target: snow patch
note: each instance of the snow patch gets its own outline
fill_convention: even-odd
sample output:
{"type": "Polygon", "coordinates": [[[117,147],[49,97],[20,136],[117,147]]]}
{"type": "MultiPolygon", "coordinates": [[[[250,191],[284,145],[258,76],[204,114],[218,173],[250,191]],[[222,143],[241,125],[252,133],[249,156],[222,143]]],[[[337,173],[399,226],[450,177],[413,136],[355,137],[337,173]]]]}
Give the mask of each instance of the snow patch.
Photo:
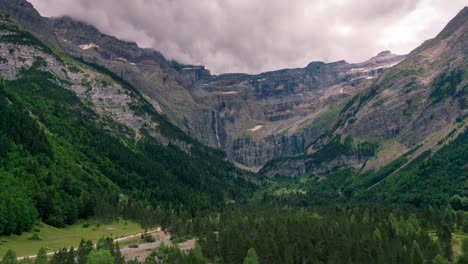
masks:
{"type": "Polygon", "coordinates": [[[121,57],[118,57],[117,60],[124,62],[129,62],[127,60],[121,57]]]}
{"type": "Polygon", "coordinates": [[[129,63],[130,65],[135,66],[136,66],[136,63],[129,63]]]}
{"type": "Polygon", "coordinates": [[[236,94],[239,92],[237,91],[230,91],[226,92],[222,92],[223,95],[236,94]]]}
{"type": "Polygon", "coordinates": [[[247,130],[251,132],[256,132],[257,131],[263,127],[263,125],[258,125],[253,128],[247,130]]]}
{"type": "Polygon", "coordinates": [[[99,46],[93,43],[89,43],[91,44],[87,44],[79,45],[79,46],[81,49],[86,50],[93,48],[98,48],[99,46]]]}

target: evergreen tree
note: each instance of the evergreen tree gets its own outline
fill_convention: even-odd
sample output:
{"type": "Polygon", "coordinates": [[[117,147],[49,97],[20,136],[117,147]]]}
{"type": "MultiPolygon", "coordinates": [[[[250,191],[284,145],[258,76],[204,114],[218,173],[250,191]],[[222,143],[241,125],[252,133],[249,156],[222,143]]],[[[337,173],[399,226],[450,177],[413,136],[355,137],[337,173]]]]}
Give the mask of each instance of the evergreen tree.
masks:
{"type": "Polygon", "coordinates": [[[69,264],[75,264],[75,251],[73,247],[72,246],[68,252],[66,260],[66,262],[64,263],[69,264]]]}
{"type": "Polygon", "coordinates": [[[45,249],[41,247],[38,252],[34,262],[34,264],[47,264],[47,260],[48,260],[46,251],[45,249]]]}
{"type": "Polygon", "coordinates": [[[87,262],[88,255],[90,254],[93,249],[93,245],[92,241],[88,240],[89,241],[85,241],[82,239],[79,245],[77,252],[78,264],[86,264],[87,262]]]}
{"type": "Polygon", "coordinates": [[[2,259],[1,264],[17,264],[18,262],[16,258],[16,253],[14,251],[10,250],[8,250],[2,259]]]}
{"type": "Polygon", "coordinates": [[[410,259],[412,264],[423,264],[424,262],[424,258],[418,243],[414,240],[411,248],[410,259]]]}
{"type": "Polygon", "coordinates": [[[87,264],[114,264],[114,260],[110,252],[104,249],[100,249],[90,253],[87,260],[87,264]]]}
{"type": "Polygon", "coordinates": [[[190,250],[188,257],[189,257],[189,262],[195,264],[200,263],[198,264],[203,264],[207,262],[203,256],[202,250],[199,244],[197,243],[195,243],[195,247],[194,248],[190,250]]]}
{"type": "Polygon", "coordinates": [[[247,253],[247,255],[244,260],[243,263],[244,264],[258,264],[258,257],[255,249],[254,248],[250,248],[247,253]]]}
{"type": "Polygon", "coordinates": [[[438,255],[434,258],[433,263],[434,264],[449,264],[449,261],[448,261],[441,256],[442,255],[438,255]]]}
{"type": "Polygon", "coordinates": [[[444,257],[449,260],[453,260],[452,240],[452,234],[449,225],[445,224],[444,224],[437,230],[438,240],[438,241],[444,257]]]}
{"type": "Polygon", "coordinates": [[[114,258],[114,263],[117,264],[125,264],[125,260],[121,253],[119,244],[120,243],[116,242],[114,248],[114,249],[112,254],[114,258]]]}
{"type": "Polygon", "coordinates": [[[68,253],[66,248],[63,248],[54,253],[54,254],[51,259],[50,264],[65,264],[67,263],[67,259],[68,253]]]}

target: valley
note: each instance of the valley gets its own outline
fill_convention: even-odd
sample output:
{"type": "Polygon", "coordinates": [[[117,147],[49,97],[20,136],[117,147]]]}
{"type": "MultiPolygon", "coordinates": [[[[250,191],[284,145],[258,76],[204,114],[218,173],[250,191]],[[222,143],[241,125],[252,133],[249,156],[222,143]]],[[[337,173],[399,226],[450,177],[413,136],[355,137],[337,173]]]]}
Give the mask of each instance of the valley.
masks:
{"type": "Polygon", "coordinates": [[[213,75],[205,66],[187,64],[168,59],[160,52],[103,33],[88,23],[69,17],[43,17],[27,0],[0,0],[0,264],[102,264],[220,263],[468,263],[468,107],[468,7],[464,7],[439,33],[406,55],[384,51],[361,63],[314,61],[302,68],[284,69],[256,74],[232,73],[213,75]],[[34,260],[21,257],[37,255],[34,260]]]}

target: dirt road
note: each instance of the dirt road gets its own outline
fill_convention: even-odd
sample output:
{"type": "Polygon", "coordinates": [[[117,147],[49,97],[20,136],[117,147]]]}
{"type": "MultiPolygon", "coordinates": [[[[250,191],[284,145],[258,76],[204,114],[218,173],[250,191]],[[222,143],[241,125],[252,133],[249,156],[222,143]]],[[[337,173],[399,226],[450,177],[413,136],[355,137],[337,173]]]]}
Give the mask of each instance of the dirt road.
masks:
{"type": "MultiPolygon", "coordinates": [[[[145,233],[141,232],[143,233],[139,233],[131,235],[118,238],[113,240],[115,242],[117,242],[140,236],[145,233]]],[[[38,256],[36,255],[30,255],[32,256],[27,256],[17,257],[17,260],[30,259],[36,258],[38,256]]],[[[155,230],[146,232],[146,234],[151,234],[155,233],[160,232],[160,228],[158,228],[155,230]]],[[[52,255],[57,251],[55,251],[47,253],[48,256],[52,255]]],[[[93,247],[96,247],[96,244],[94,244],[93,247]]]]}
{"type": "MultiPolygon", "coordinates": [[[[143,263],[147,257],[160,246],[161,242],[168,246],[172,245],[170,238],[171,237],[169,233],[160,232],[156,232],[152,234],[157,241],[150,243],[146,243],[138,245],[138,248],[131,248],[128,246],[121,248],[121,252],[124,257],[126,261],[136,259],[143,263]]],[[[187,251],[191,249],[195,246],[195,239],[192,239],[178,244],[179,249],[183,251],[187,251]]]]}

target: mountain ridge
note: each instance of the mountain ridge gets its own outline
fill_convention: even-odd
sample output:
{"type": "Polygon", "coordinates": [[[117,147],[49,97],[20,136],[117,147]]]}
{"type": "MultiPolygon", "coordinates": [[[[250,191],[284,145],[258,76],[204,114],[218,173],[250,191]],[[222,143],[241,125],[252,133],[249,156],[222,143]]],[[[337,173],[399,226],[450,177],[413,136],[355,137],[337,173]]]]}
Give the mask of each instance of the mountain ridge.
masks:
{"type": "MultiPolygon", "coordinates": [[[[318,94],[308,96],[302,103],[283,102],[278,92],[283,88],[283,94],[290,94],[297,99],[302,92],[310,92],[321,85],[324,93],[329,89],[348,97],[369,84],[371,80],[358,80],[366,77],[358,71],[343,77],[339,67],[344,71],[350,70],[346,62],[318,63],[313,62],[304,68],[279,70],[256,75],[238,74],[225,74],[212,76],[204,66],[183,65],[176,62],[167,61],[160,52],[147,49],[141,49],[134,43],[120,40],[101,33],[94,27],[67,17],[59,18],[42,18],[58,40],[58,48],[73,56],[108,69],[137,88],[153,106],[159,112],[167,116],[171,122],[175,124],[191,136],[210,146],[220,148],[226,152],[230,160],[256,170],[272,158],[300,153],[323,132],[303,124],[304,115],[309,115],[311,120],[320,115],[315,109],[333,106],[337,99],[330,98],[329,103],[319,102],[315,98],[323,97],[318,94]],[[246,80],[255,82],[248,88],[259,92],[235,95],[239,83],[246,80]],[[239,102],[244,97],[255,103],[255,109],[244,108],[239,102]],[[277,78],[270,83],[258,84],[257,79],[265,78],[277,78]],[[214,86],[222,95],[205,90],[203,86],[214,86]],[[305,86],[302,90],[292,90],[287,86],[305,86]],[[233,82],[233,86],[229,88],[228,81],[233,82]],[[256,103],[261,100],[268,105],[256,103]],[[303,107],[310,103],[309,110],[303,107]],[[258,126],[263,128],[251,132],[258,126]],[[339,84],[346,87],[332,87],[339,84]],[[317,71],[329,71],[321,74],[317,71]],[[226,113],[226,107],[232,109],[226,113]],[[306,74],[313,74],[306,78],[306,74]],[[358,79],[353,80],[352,75],[358,79]]],[[[367,77],[371,78],[377,77],[385,69],[376,67],[374,72],[370,71],[367,77]]],[[[22,12],[15,9],[15,5],[2,3],[18,14],[22,12]]],[[[26,25],[35,23],[29,22],[19,15],[18,21],[26,25]]],[[[49,38],[39,31],[35,33],[40,39],[49,38]]],[[[371,61],[371,63],[386,65],[385,61],[371,61]]],[[[383,52],[379,57],[393,56],[383,52]]],[[[403,59],[404,55],[393,58],[403,59]]],[[[16,0],[22,2],[26,0],[16,0]]]]}
{"type": "MultiPolygon", "coordinates": [[[[451,140],[466,127],[466,114],[467,64],[466,60],[468,37],[468,8],[464,8],[435,38],[427,41],[410,53],[405,60],[386,71],[368,88],[363,90],[351,99],[341,111],[333,130],[308,150],[308,154],[319,150],[324,146],[334,141],[337,136],[344,138],[349,137],[359,140],[382,142],[374,157],[369,156],[357,163],[350,159],[348,165],[345,157],[341,164],[363,169],[363,171],[376,170],[414,148],[418,148],[409,158],[408,163],[426,151],[431,150],[435,152],[449,139],[451,140]]],[[[303,162],[296,158],[296,162],[285,161],[284,166],[272,163],[263,168],[263,172],[271,176],[278,167],[283,167],[283,173],[297,176],[297,165],[301,168],[300,173],[315,172],[313,158],[308,157],[303,162]],[[309,163],[310,167],[306,169],[303,164],[309,163]],[[292,168],[289,173],[287,168],[292,168]]]]}

